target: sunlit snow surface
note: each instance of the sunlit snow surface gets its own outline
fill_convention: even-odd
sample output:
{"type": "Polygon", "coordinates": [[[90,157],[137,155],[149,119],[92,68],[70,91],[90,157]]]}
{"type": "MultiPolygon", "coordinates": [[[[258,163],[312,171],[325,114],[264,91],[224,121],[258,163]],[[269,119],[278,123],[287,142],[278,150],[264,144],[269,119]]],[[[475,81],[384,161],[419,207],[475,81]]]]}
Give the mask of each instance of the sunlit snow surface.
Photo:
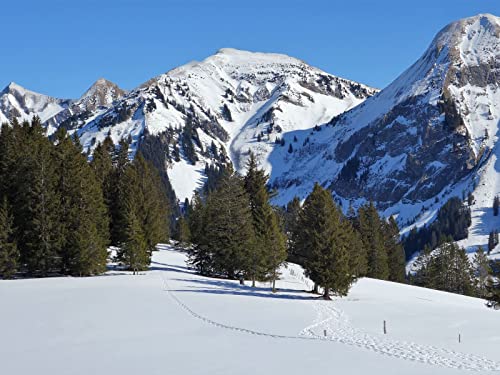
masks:
{"type": "Polygon", "coordinates": [[[294,374],[317,373],[372,374],[459,374],[468,369],[483,374],[500,371],[500,359],[498,355],[500,312],[487,309],[482,300],[369,279],[359,281],[346,298],[325,302],[303,291],[312,287],[298,266],[292,265],[283,270],[283,280],[278,282],[279,291],[276,295],[269,292],[269,285],[263,283],[254,289],[240,286],[237,281],[211,279],[196,275],[186,267],[184,255],[165,245],[154,256],[150,271],[134,276],[126,272],[111,272],[104,276],[88,278],[61,278],[0,281],[0,333],[0,360],[4,374],[166,374],[294,374]],[[383,320],[387,322],[388,335],[382,335],[383,320]]]}

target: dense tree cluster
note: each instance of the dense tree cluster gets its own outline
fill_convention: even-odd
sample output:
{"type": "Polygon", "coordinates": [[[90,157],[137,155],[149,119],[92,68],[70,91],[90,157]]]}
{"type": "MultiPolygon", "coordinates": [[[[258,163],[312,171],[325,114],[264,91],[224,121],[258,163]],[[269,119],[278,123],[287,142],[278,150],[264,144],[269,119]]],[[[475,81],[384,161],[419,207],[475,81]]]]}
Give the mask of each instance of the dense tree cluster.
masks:
{"type": "Polygon", "coordinates": [[[257,280],[272,281],[274,291],[279,268],[286,259],[286,241],[278,214],[269,202],[269,193],[266,186],[268,177],[258,168],[255,157],[251,154],[246,177],[241,177],[229,168],[224,168],[214,190],[205,193],[203,199],[199,194],[195,195],[191,204],[188,219],[192,245],[189,251],[190,262],[201,274],[252,280],[253,286],[257,280]]]}
{"type": "Polygon", "coordinates": [[[415,266],[417,271],[412,277],[412,282],[416,285],[422,286],[427,288],[436,289],[459,294],[470,295],[475,295],[476,291],[476,280],[473,267],[467,256],[465,250],[452,241],[444,243],[438,248],[433,251],[427,246],[417,259],[415,266]]]}
{"type": "Polygon", "coordinates": [[[322,287],[324,298],[328,299],[332,293],[341,296],[346,295],[353,282],[359,277],[368,276],[400,282],[406,281],[404,252],[399,239],[399,230],[396,223],[392,218],[388,221],[381,218],[372,202],[360,208],[358,215],[354,213],[345,216],[334,201],[330,192],[317,184],[302,206],[298,198],[294,198],[283,211],[269,204],[270,194],[267,188],[268,176],[258,166],[254,155],[250,154],[246,174],[243,178],[228,168],[220,170],[212,188],[194,196],[192,201],[184,203],[185,218],[179,219],[179,241],[188,232],[191,244],[188,249],[191,264],[200,274],[231,278],[250,279],[253,286],[257,280],[266,280],[274,282],[278,277],[279,268],[287,258],[288,249],[288,259],[304,266],[307,274],[316,284],[315,291],[322,287]],[[184,228],[184,219],[188,222],[190,228],[184,228]]]}
{"type": "Polygon", "coordinates": [[[449,235],[455,241],[461,240],[468,237],[468,228],[471,224],[471,215],[470,208],[466,206],[459,198],[453,197],[444,204],[438,211],[436,220],[429,225],[419,229],[413,228],[403,242],[407,259],[410,259],[412,255],[427,246],[432,250],[444,243],[449,235]]]}
{"type": "Polygon", "coordinates": [[[284,215],[286,232],[288,236],[289,259],[304,266],[309,276],[318,285],[324,288],[324,295],[327,299],[331,292],[338,295],[345,295],[352,283],[359,277],[366,276],[399,282],[405,282],[405,265],[404,252],[399,239],[399,230],[394,219],[385,220],[380,217],[373,203],[360,207],[357,215],[351,207],[346,217],[334,202],[329,192],[316,183],[313,191],[305,201],[302,208],[297,197],[287,205],[284,215]],[[327,278],[326,273],[334,274],[332,279],[327,278]],[[320,265],[326,263],[325,268],[321,269],[320,265]]]}
{"type": "Polygon", "coordinates": [[[456,244],[449,236],[442,245],[432,251],[427,245],[415,261],[414,266],[415,271],[411,277],[412,284],[428,288],[441,290],[454,293],[491,299],[498,292],[494,289],[498,286],[494,281],[494,274],[491,263],[483,249],[479,247],[472,260],[469,259],[465,250],[456,244]]]}
{"type": "Polygon", "coordinates": [[[93,160],[89,164],[77,137],[69,136],[64,128],[59,129],[50,141],[47,137],[39,119],[35,117],[32,122],[3,124],[0,133],[0,277],[12,277],[17,272],[32,276],[46,276],[54,274],[64,274],[81,276],[98,274],[106,270],[107,246],[111,244],[121,247],[120,257],[134,271],[149,265],[149,256],[155,244],[168,236],[167,204],[161,189],[160,177],[149,164],[139,154],[132,163],[128,157],[128,144],[124,142],[116,149],[109,137],[96,147],[93,160]]]}

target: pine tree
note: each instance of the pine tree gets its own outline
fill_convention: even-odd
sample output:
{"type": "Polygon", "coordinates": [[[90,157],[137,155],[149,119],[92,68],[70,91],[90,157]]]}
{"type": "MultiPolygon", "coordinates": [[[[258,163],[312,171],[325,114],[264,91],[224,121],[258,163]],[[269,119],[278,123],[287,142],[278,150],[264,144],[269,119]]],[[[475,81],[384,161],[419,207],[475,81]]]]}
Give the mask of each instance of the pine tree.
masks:
{"type": "Polygon", "coordinates": [[[390,274],[389,268],[387,251],[385,247],[385,242],[383,230],[383,223],[372,201],[369,204],[364,206],[359,209],[359,230],[363,244],[363,245],[367,252],[368,262],[368,271],[367,276],[383,280],[387,280],[390,274]]]}
{"type": "Polygon", "coordinates": [[[135,213],[135,209],[131,205],[127,205],[128,207],[125,217],[126,217],[126,236],[121,245],[121,251],[120,258],[129,269],[132,270],[134,275],[139,271],[146,270],[150,263],[150,255],[148,251],[146,240],[139,221],[135,213]]]}
{"type": "Polygon", "coordinates": [[[479,246],[473,260],[473,264],[475,273],[477,280],[477,289],[479,297],[486,297],[487,293],[486,287],[488,278],[492,275],[492,270],[490,266],[489,261],[482,247],[479,246]]]}
{"type": "Polygon", "coordinates": [[[493,212],[494,216],[498,216],[499,212],[500,203],[500,199],[498,195],[497,194],[494,198],[493,205],[493,212]]]}
{"type": "Polygon", "coordinates": [[[22,125],[22,130],[24,141],[21,146],[17,161],[17,172],[15,178],[16,193],[11,204],[16,207],[15,224],[17,231],[18,244],[21,254],[21,262],[27,266],[28,273],[32,275],[45,276],[60,269],[60,260],[59,255],[61,250],[62,238],[60,230],[60,197],[56,189],[57,179],[52,145],[45,135],[39,118],[35,117],[30,125],[26,123],[22,125]]]}
{"type": "Polygon", "coordinates": [[[5,197],[0,208],[0,276],[4,279],[12,278],[18,269],[19,253],[13,234],[13,220],[9,213],[9,209],[6,197],[5,197]]]}
{"type": "Polygon", "coordinates": [[[125,204],[128,185],[127,180],[125,176],[125,172],[130,162],[128,154],[129,143],[125,140],[120,140],[118,147],[114,150],[113,159],[113,172],[110,179],[111,192],[110,193],[111,201],[109,202],[110,224],[110,236],[112,245],[117,246],[124,240],[126,235],[125,233],[126,220],[125,216],[126,208],[125,204]]]}
{"type": "Polygon", "coordinates": [[[400,241],[399,233],[399,229],[395,219],[391,216],[388,222],[384,223],[385,245],[388,253],[389,275],[389,280],[395,282],[404,283],[406,278],[406,271],[405,266],[406,266],[404,250],[400,241]]]}
{"type": "Polygon", "coordinates": [[[420,268],[415,275],[415,279],[419,285],[429,288],[441,290],[453,293],[468,295],[474,295],[475,291],[475,280],[474,271],[464,249],[460,247],[453,242],[447,242],[427,256],[425,263],[422,260],[419,264],[420,268]]]}
{"type": "Polygon", "coordinates": [[[306,255],[305,268],[307,275],[317,284],[321,285],[324,289],[323,297],[328,300],[332,292],[337,295],[342,296],[346,295],[353,281],[353,275],[349,267],[349,250],[350,240],[347,234],[346,226],[347,220],[343,220],[341,212],[336,206],[329,192],[316,183],[312,192],[305,200],[300,221],[300,233],[297,244],[301,252],[306,255]]]}
{"type": "Polygon", "coordinates": [[[68,273],[72,275],[91,275],[104,272],[106,268],[108,235],[108,216],[101,186],[81,149],[78,139],[70,139],[65,130],[61,128],[56,134],[57,145],[54,158],[58,180],[56,184],[56,190],[61,198],[60,205],[61,220],[59,226],[61,233],[61,270],[64,274],[68,273]]]}
{"type": "Polygon", "coordinates": [[[191,254],[190,258],[191,264],[195,266],[199,272],[209,275],[225,276],[232,279],[246,275],[251,264],[249,255],[255,245],[253,225],[248,196],[244,189],[242,179],[237,175],[226,170],[219,182],[217,188],[208,196],[206,204],[203,210],[202,221],[202,229],[203,235],[194,232],[196,243],[196,252],[191,254]]]}
{"type": "MultiPolygon", "coordinates": [[[[165,192],[162,188],[161,180],[157,170],[155,170],[151,163],[147,162],[144,158],[141,153],[137,153],[132,165],[135,171],[136,180],[138,185],[135,190],[130,194],[135,194],[134,198],[137,202],[136,204],[137,210],[136,214],[144,233],[150,255],[155,249],[158,243],[166,241],[169,236],[169,227],[170,209],[165,192]]],[[[133,187],[129,186],[129,190],[133,187]]]]}
{"type": "Polygon", "coordinates": [[[296,251],[295,244],[297,237],[299,229],[299,222],[301,210],[302,210],[300,200],[298,197],[294,197],[292,201],[287,204],[284,216],[285,234],[286,232],[287,238],[288,256],[290,261],[301,264],[300,254],[296,251]]]}
{"type": "MultiPolygon", "coordinates": [[[[108,135],[103,142],[98,144],[94,150],[90,164],[100,185],[106,207],[108,218],[108,227],[112,221],[111,212],[111,208],[115,192],[113,184],[113,176],[114,172],[113,167],[113,156],[115,151],[115,147],[110,136],[108,135]]],[[[108,233],[110,228],[107,228],[108,233]]]]}
{"type": "Polygon", "coordinates": [[[247,173],[244,179],[244,183],[245,189],[249,197],[250,208],[252,216],[253,227],[255,234],[255,245],[250,251],[248,275],[252,281],[252,286],[255,286],[255,280],[264,280],[269,277],[273,283],[273,292],[275,289],[275,282],[278,275],[277,270],[286,259],[286,241],[277,216],[269,203],[269,194],[266,187],[268,177],[263,170],[258,168],[257,162],[254,154],[251,152],[247,165],[247,173]]]}
{"type": "Polygon", "coordinates": [[[177,219],[176,224],[176,231],[174,239],[178,241],[180,243],[185,245],[189,243],[190,241],[190,237],[191,237],[188,223],[186,219],[182,216],[181,216],[177,219]]]}

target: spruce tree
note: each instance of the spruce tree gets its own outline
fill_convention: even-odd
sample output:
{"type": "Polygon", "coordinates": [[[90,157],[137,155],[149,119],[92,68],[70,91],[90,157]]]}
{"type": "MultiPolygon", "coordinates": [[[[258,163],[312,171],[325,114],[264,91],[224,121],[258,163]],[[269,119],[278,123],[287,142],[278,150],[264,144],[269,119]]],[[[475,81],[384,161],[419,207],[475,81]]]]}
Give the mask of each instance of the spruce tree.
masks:
{"type": "Polygon", "coordinates": [[[13,220],[9,212],[9,209],[6,196],[4,198],[0,207],[0,276],[4,279],[12,278],[18,270],[19,264],[19,252],[13,234],[13,220]]]}
{"type": "Polygon", "coordinates": [[[198,269],[205,274],[223,276],[233,279],[244,277],[251,265],[250,253],[255,245],[253,225],[248,195],[244,189],[241,177],[226,170],[218,184],[217,188],[208,196],[206,204],[203,210],[203,236],[196,235],[197,242],[197,252],[191,256],[192,265],[203,264],[198,269]]]}
{"type": "Polygon", "coordinates": [[[353,281],[353,274],[349,267],[349,250],[350,240],[347,234],[346,226],[347,220],[343,220],[342,214],[335,204],[329,191],[324,189],[316,183],[312,192],[305,200],[300,221],[300,232],[297,245],[301,252],[306,255],[305,267],[306,273],[314,282],[324,288],[323,298],[330,299],[330,292],[340,296],[346,296],[353,281]]]}
{"type": "Polygon", "coordinates": [[[436,289],[458,294],[471,295],[475,295],[475,278],[474,271],[470,262],[464,249],[459,247],[455,242],[446,242],[427,256],[426,262],[420,261],[419,268],[415,276],[415,280],[422,286],[429,288],[436,289]]]}
{"type": "Polygon", "coordinates": [[[15,224],[17,231],[18,244],[21,254],[21,262],[27,266],[27,271],[32,275],[45,276],[60,269],[60,254],[62,242],[62,237],[60,229],[60,220],[61,216],[60,205],[61,198],[56,189],[58,178],[56,172],[52,145],[46,136],[39,118],[35,117],[31,124],[23,123],[22,130],[24,141],[21,146],[17,163],[18,172],[15,176],[16,193],[11,204],[16,207],[15,224]]]}
{"type": "MultiPolygon", "coordinates": [[[[100,185],[106,207],[108,218],[108,227],[110,224],[112,219],[111,214],[111,208],[114,197],[113,174],[114,173],[113,166],[113,157],[115,148],[111,137],[108,135],[103,142],[98,144],[94,150],[90,164],[100,185]]],[[[107,228],[107,229],[109,233],[109,228],[107,228]]]]}
{"type": "Polygon", "coordinates": [[[58,194],[61,198],[60,205],[61,220],[59,225],[62,236],[61,241],[61,272],[73,275],[91,275],[104,272],[106,268],[108,235],[108,217],[101,186],[81,149],[78,139],[71,139],[63,128],[56,133],[57,145],[55,149],[55,162],[57,170],[58,180],[56,187],[58,194]]]}
{"type": "Polygon", "coordinates": [[[368,271],[367,276],[383,280],[387,280],[390,273],[389,268],[387,251],[385,247],[385,240],[383,230],[383,223],[372,201],[369,204],[364,206],[359,209],[359,230],[363,244],[363,245],[367,252],[368,262],[368,271]]]}
{"type": "Polygon", "coordinates": [[[299,258],[300,254],[298,254],[295,248],[295,244],[297,237],[299,229],[299,225],[300,213],[302,209],[301,206],[300,200],[298,197],[294,197],[292,201],[287,204],[284,216],[284,220],[285,230],[287,237],[288,256],[290,261],[301,264],[301,260],[299,258]]]}
{"type": "Polygon", "coordinates": [[[167,240],[169,236],[169,226],[170,210],[165,191],[163,190],[161,180],[158,171],[153,167],[151,163],[146,161],[140,152],[137,154],[131,166],[135,169],[136,180],[138,185],[134,192],[135,196],[137,210],[136,214],[142,227],[147,244],[148,251],[151,253],[155,250],[157,244],[167,240]]]}
{"type": "Polygon", "coordinates": [[[500,199],[498,195],[497,194],[494,198],[493,205],[493,214],[494,216],[498,216],[499,212],[500,203],[500,199]]]}
{"type": "Polygon", "coordinates": [[[487,293],[486,287],[488,278],[492,275],[492,270],[485,252],[481,246],[479,246],[473,260],[473,265],[475,273],[477,280],[477,289],[479,297],[486,297],[487,293]]]}
{"type": "Polygon", "coordinates": [[[399,229],[395,219],[391,216],[388,222],[384,223],[383,227],[385,238],[385,245],[388,253],[389,275],[389,280],[395,282],[404,283],[406,278],[406,271],[405,266],[406,266],[404,250],[399,237],[399,229]]]}
{"type": "Polygon", "coordinates": [[[117,148],[115,148],[113,156],[113,172],[110,178],[110,183],[111,189],[110,194],[111,200],[109,203],[110,230],[111,245],[118,246],[126,238],[125,230],[126,222],[125,213],[127,209],[125,204],[128,184],[125,174],[126,169],[130,162],[128,154],[129,143],[125,140],[121,140],[117,148]]]}
{"type": "Polygon", "coordinates": [[[190,234],[189,225],[186,219],[182,216],[181,216],[177,219],[176,224],[176,230],[174,239],[178,241],[180,243],[184,245],[189,244],[191,235],[190,234]]]}
{"type": "Polygon", "coordinates": [[[131,205],[127,205],[127,210],[125,216],[126,228],[125,237],[121,245],[121,249],[120,258],[125,265],[132,271],[134,275],[139,271],[147,269],[150,263],[150,255],[148,249],[146,240],[138,218],[135,213],[135,209],[131,205]]]}
{"type": "Polygon", "coordinates": [[[244,183],[245,189],[248,194],[255,238],[255,244],[250,250],[249,259],[249,263],[247,271],[249,277],[252,281],[252,286],[255,286],[255,281],[270,278],[273,285],[273,291],[275,291],[275,282],[278,276],[277,270],[286,259],[286,240],[277,216],[269,203],[269,194],[266,185],[268,177],[263,170],[258,167],[255,155],[251,152],[247,165],[247,173],[244,179],[244,183]]]}

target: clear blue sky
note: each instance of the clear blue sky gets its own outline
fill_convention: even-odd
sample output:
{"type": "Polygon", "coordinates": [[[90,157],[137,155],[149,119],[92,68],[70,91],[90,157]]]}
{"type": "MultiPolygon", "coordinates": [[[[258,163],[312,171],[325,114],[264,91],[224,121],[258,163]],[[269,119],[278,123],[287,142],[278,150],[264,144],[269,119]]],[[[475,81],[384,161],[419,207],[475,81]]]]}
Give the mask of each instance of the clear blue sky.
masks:
{"type": "Polygon", "coordinates": [[[481,13],[492,13],[500,17],[500,0],[349,0],[309,1],[287,0],[154,0],[65,0],[2,1],[0,16],[2,58],[0,60],[0,87],[14,81],[32,90],[60,97],[79,97],[88,86],[101,76],[110,79],[126,89],[131,89],[152,77],[192,60],[200,60],[216,52],[219,48],[228,47],[257,51],[285,53],[299,58],[330,73],[362,82],[377,87],[384,87],[421,55],[437,31],[453,20],[481,13]]]}

